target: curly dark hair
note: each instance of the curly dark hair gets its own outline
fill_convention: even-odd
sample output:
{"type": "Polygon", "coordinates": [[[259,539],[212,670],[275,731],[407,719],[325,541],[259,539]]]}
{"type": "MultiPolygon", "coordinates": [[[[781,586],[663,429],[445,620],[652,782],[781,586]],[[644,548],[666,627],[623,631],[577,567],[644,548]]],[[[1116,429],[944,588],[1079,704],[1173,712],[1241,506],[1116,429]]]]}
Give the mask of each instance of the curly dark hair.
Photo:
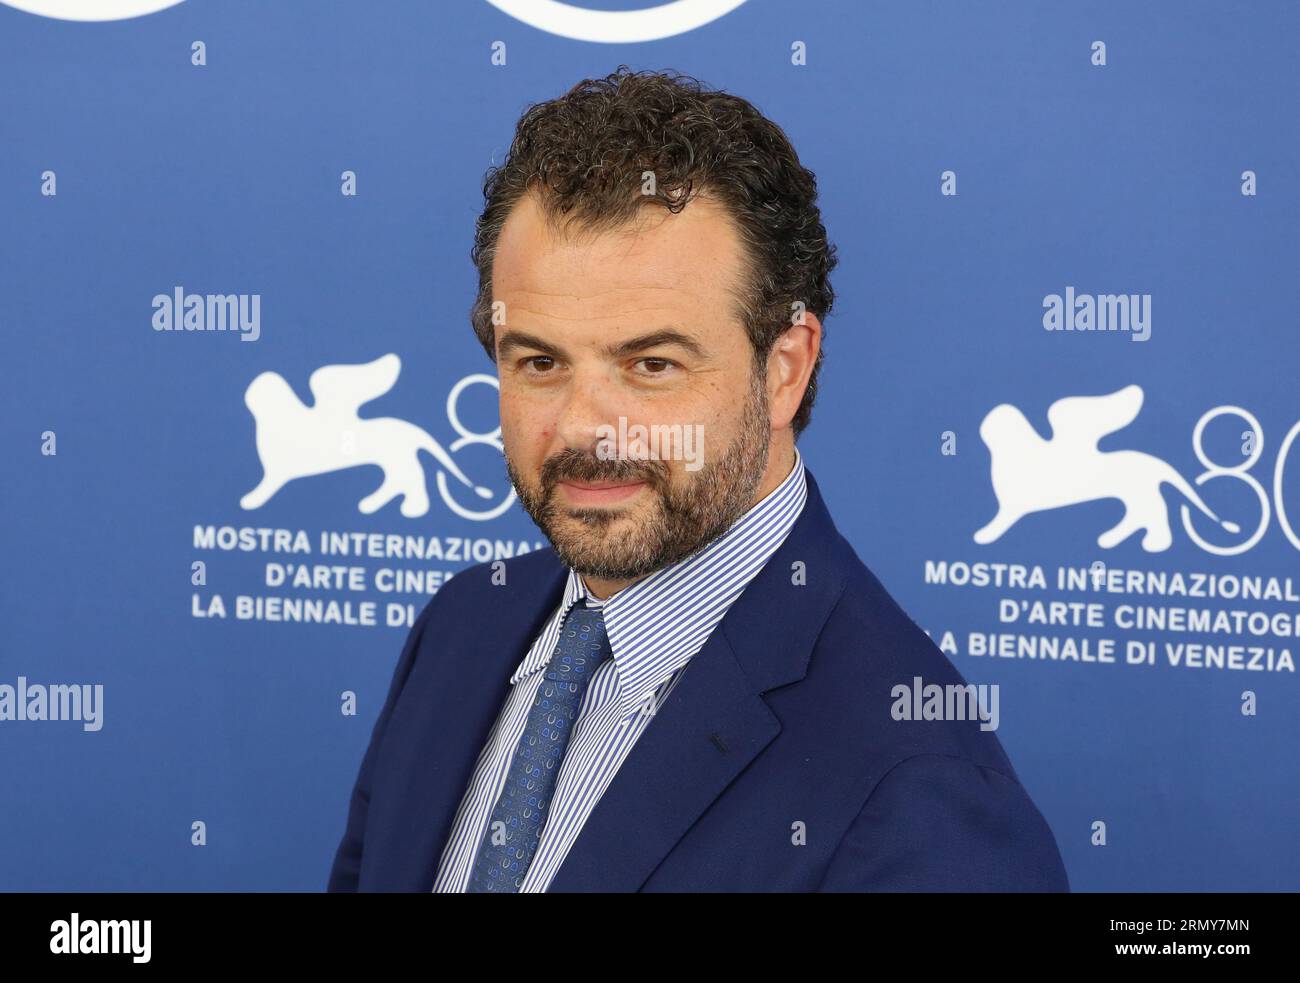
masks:
{"type": "MultiPolygon", "coordinates": [[[[756,370],[763,371],[774,342],[792,325],[792,316],[802,308],[825,320],[834,298],[829,276],[837,261],[819,214],[815,175],[802,166],[786,134],[743,98],[710,89],[694,78],[674,72],[634,72],[624,65],[604,78],[582,80],[561,97],[530,106],[520,119],[505,163],[489,169],[484,180],[485,207],[477,222],[471,257],[479,271],[479,291],[470,315],[475,332],[491,359],[496,360],[492,316],[492,265],[499,236],[510,210],[534,188],[550,223],[575,221],[589,231],[614,230],[634,221],[643,206],[653,203],[676,213],[701,192],[718,201],[734,221],[745,253],[746,275],[738,310],[753,347],[756,370]],[[643,173],[654,175],[654,194],[643,194],[643,173]]],[[[822,356],[819,351],[804,397],[792,422],[796,439],[810,421],[822,356]]]]}

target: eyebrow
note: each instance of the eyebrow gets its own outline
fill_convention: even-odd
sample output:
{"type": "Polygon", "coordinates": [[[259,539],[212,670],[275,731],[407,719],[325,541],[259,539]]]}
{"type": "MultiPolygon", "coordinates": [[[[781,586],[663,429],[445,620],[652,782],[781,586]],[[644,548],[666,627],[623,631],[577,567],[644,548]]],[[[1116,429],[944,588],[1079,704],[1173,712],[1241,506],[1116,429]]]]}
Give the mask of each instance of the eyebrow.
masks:
{"type": "MultiPolygon", "coordinates": [[[[610,358],[620,358],[651,348],[668,345],[677,345],[699,358],[708,357],[705,349],[689,335],[673,328],[664,328],[614,344],[606,345],[601,353],[610,358]]],[[[557,358],[563,354],[561,349],[537,336],[526,332],[511,329],[501,336],[498,345],[498,357],[503,357],[510,351],[517,348],[529,348],[557,358]]]]}

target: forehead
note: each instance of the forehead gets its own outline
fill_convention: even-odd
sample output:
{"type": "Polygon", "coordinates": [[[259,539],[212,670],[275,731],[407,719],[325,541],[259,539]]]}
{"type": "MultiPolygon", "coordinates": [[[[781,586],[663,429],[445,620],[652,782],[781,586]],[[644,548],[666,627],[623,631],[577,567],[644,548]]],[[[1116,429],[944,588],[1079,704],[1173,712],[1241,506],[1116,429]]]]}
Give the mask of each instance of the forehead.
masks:
{"type": "Polygon", "coordinates": [[[512,306],[535,315],[567,319],[613,318],[636,311],[706,311],[715,318],[733,319],[741,281],[742,251],[734,225],[720,204],[705,197],[694,199],[677,215],[652,204],[642,209],[638,220],[624,228],[594,232],[585,229],[559,230],[547,222],[535,195],[527,195],[511,210],[499,237],[493,265],[493,299],[506,302],[508,321],[512,306]]]}

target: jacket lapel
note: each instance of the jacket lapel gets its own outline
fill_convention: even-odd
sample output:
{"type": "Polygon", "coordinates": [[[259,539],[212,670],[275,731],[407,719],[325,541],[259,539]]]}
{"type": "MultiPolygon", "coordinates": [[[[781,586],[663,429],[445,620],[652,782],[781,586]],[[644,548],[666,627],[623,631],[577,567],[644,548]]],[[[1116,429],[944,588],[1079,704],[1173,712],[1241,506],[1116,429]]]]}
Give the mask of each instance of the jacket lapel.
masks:
{"type": "Polygon", "coordinates": [[[781,724],[760,694],[803,678],[816,639],[845,586],[847,546],[833,526],[811,473],[806,472],[809,493],[803,510],[787,538],[728,611],[643,732],[589,818],[551,884],[549,891],[636,891],[717,797],[780,732],[781,724]]]}

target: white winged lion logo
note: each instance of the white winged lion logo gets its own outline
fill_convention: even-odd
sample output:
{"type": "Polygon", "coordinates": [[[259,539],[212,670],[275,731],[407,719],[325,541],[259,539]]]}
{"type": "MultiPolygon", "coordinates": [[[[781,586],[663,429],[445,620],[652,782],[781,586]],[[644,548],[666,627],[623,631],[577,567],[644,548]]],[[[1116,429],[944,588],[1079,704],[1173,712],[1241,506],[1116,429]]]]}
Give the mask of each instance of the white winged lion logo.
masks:
{"type": "Polygon", "coordinates": [[[1110,549],[1141,529],[1143,549],[1152,552],[1165,551],[1172,543],[1168,512],[1160,487],[1165,483],[1172,485],[1197,508],[1232,534],[1240,531],[1236,524],[1220,519],[1173,467],[1158,457],[1130,449],[1102,453],[1096,446],[1101,438],[1130,424],[1138,416],[1144,397],[1140,386],[1130,385],[1111,394],[1090,397],[1078,396],[1059,399],[1047,410],[1053,436],[1044,441],[1017,407],[1003,403],[986,414],[979,431],[992,456],[992,484],[999,505],[995,518],[974,534],[975,542],[983,545],[996,541],[1026,514],[1112,497],[1122,502],[1126,512],[1119,523],[1099,536],[1098,546],[1110,549]]]}
{"type": "Polygon", "coordinates": [[[384,471],[382,486],[359,502],[359,511],[370,515],[398,496],[402,496],[401,514],[413,518],[427,514],[430,503],[419,451],[429,451],[447,472],[482,498],[492,498],[491,490],[473,484],[439,443],[421,427],[397,418],[362,419],[357,415],[360,406],[389,392],[400,374],[400,357],[390,353],[368,363],[328,365],[315,370],[308,381],[315,403],[308,408],[279,373],[263,372],[252,381],[245,392],[245,402],[255,420],[257,449],[264,473],[259,485],[241,498],[241,507],[251,510],[263,506],[290,480],[365,465],[377,465],[384,471]]]}

